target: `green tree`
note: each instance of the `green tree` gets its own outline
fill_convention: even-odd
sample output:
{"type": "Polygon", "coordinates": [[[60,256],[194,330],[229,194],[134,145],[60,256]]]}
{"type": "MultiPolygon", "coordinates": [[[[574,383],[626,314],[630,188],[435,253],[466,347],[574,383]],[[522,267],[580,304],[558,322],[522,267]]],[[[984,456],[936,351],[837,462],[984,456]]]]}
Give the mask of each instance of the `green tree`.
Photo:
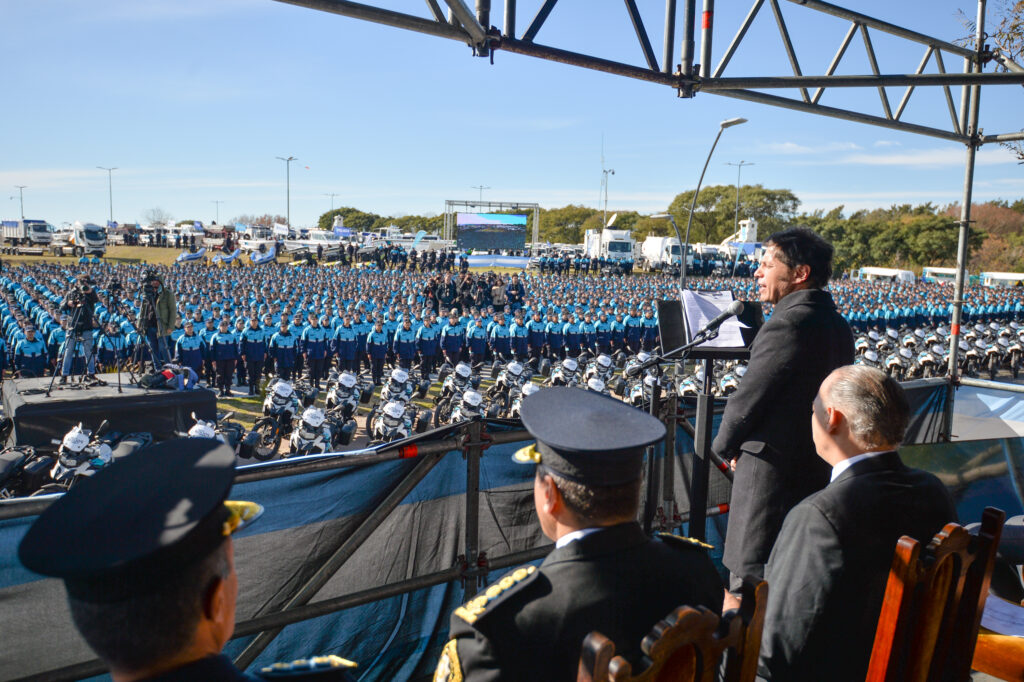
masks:
{"type": "MultiPolygon", "coordinates": [[[[739,197],[739,220],[754,218],[758,224],[758,232],[761,239],[792,224],[796,216],[796,211],[800,204],[799,200],[789,189],[769,189],[759,185],[747,185],[740,188],[739,197]]],[[[702,188],[697,199],[691,231],[691,242],[718,243],[736,231],[736,186],[718,185],[702,188]]],[[[669,210],[684,233],[690,205],[693,199],[693,191],[689,190],[676,196],[669,206],[669,210]]]]}
{"type": "Polygon", "coordinates": [[[345,227],[357,232],[370,230],[376,221],[381,217],[376,214],[368,213],[352,207],[343,207],[327,212],[320,216],[318,223],[321,229],[328,230],[332,228],[335,216],[339,215],[343,217],[345,227]]]}
{"type": "Polygon", "coordinates": [[[541,211],[539,234],[541,239],[556,243],[579,244],[583,242],[584,228],[584,223],[599,211],[580,205],[570,205],[565,207],[541,211]]]}

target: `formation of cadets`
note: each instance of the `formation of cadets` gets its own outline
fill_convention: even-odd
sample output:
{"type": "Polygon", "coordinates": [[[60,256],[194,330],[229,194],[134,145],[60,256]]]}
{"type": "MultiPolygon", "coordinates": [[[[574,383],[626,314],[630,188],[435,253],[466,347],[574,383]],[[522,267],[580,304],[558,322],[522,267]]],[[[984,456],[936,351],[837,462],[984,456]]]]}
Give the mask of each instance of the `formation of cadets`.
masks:
{"type": "MultiPolygon", "coordinates": [[[[196,265],[162,271],[166,285],[177,294],[178,322],[168,340],[169,355],[227,394],[235,384],[256,393],[263,377],[273,373],[289,378],[306,371],[317,386],[333,364],[356,372],[368,368],[379,383],[386,364],[408,367],[417,362],[429,374],[443,361],[542,358],[559,359],[589,351],[604,352],[650,350],[658,344],[657,300],[677,297],[676,280],[666,275],[638,277],[539,273],[531,271],[507,277],[493,273],[451,272],[458,260],[445,256],[445,266],[415,273],[408,268],[343,268],[271,265],[235,269],[196,265]]],[[[7,267],[0,273],[0,368],[40,377],[51,371],[64,350],[70,320],[59,308],[67,289],[80,272],[87,272],[98,282],[97,328],[93,332],[98,371],[112,371],[118,360],[149,361],[149,349],[135,327],[141,295],[137,286],[145,265],[42,265],[7,267]],[[107,288],[114,279],[126,284],[126,292],[111,296],[107,288]]],[[[953,286],[946,284],[875,282],[839,279],[829,285],[839,310],[855,330],[933,324],[949,318],[953,286]]],[[[969,286],[965,295],[965,322],[1009,321],[1024,318],[1024,301],[1019,290],[969,286]]],[[[687,286],[697,289],[732,289],[739,300],[757,299],[750,278],[690,278],[687,286]]],[[[73,374],[82,372],[88,359],[80,345],[73,349],[73,374]]]]}

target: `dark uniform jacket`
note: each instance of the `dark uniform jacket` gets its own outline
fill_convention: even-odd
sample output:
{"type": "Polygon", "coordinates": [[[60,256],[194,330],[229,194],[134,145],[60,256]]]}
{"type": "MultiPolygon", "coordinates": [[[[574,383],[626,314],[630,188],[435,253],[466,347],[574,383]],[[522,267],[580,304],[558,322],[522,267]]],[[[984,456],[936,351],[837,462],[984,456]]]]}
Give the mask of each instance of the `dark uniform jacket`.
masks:
{"type": "Polygon", "coordinates": [[[906,467],[894,451],[855,463],[825,488],[804,500],[788,514],[766,569],[770,589],[758,672],[766,679],[794,682],[864,680],[889,571],[899,537],[906,534],[926,545],[947,522],[956,521],[956,511],[944,486],[930,473],[906,467]]]}
{"type": "Polygon", "coordinates": [[[729,397],[720,427],[712,446],[715,453],[727,459],[740,455],[734,477],[723,563],[732,573],[741,577],[763,577],[763,568],[787,512],[803,498],[825,486],[831,470],[816,454],[811,436],[810,419],[812,402],[824,378],[835,368],[854,362],[852,331],[836,309],[831,295],[826,291],[811,289],[792,292],[780,301],[753,341],[748,369],[737,391],[729,397]]]}
{"type": "Polygon", "coordinates": [[[527,680],[531,682],[575,680],[583,639],[594,629],[613,639],[620,654],[638,662],[641,640],[657,622],[681,605],[704,606],[720,614],[724,590],[704,546],[688,539],[662,535],[650,540],[637,523],[627,523],[597,531],[552,552],[538,568],[531,566],[515,570],[452,614],[450,640],[443,651],[434,680],[527,680]]]}

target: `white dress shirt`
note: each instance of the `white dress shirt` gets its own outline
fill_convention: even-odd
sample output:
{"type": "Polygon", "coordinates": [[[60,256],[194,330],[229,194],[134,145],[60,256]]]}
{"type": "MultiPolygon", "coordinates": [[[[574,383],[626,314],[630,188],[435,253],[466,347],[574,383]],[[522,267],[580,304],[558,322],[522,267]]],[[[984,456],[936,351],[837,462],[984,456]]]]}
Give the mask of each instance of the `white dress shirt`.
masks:
{"type": "Polygon", "coordinates": [[[832,468],[830,483],[835,481],[839,476],[851,466],[857,462],[891,452],[890,450],[882,451],[862,453],[847,459],[841,461],[832,468]]]}

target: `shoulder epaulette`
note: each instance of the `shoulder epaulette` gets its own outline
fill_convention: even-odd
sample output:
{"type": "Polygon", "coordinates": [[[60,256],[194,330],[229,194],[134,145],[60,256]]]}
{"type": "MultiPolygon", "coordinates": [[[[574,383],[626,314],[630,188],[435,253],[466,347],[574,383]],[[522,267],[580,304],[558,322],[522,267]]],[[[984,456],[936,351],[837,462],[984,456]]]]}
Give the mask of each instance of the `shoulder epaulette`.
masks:
{"type": "Polygon", "coordinates": [[[337,679],[348,679],[346,671],[357,667],[356,663],[335,655],[313,657],[306,659],[297,659],[291,662],[279,662],[263,668],[259,671],[259,676],[268,680],[296,678],[313,678],[326,680],[337,679]]]}
{"type": "Polygon", "coordinates": [[[714,546],[693,538],[667,533],[660,532],[655,535],[662,540],[674,546],[692,549],[705,549],[707,550],[714,549],[714,546]]]}
{"type": "Polygon", "coordinates": [[[519,568],[505,575],[501,580],[487,588],[484,592],[455,610],[454,614],[472,625],[479,616],[485,612],[488,606],[492,606],[499,597],[510,589],[518,585],[526,584],[532,576],[536,575],[536,566],[531,565],[519,568]]]}

